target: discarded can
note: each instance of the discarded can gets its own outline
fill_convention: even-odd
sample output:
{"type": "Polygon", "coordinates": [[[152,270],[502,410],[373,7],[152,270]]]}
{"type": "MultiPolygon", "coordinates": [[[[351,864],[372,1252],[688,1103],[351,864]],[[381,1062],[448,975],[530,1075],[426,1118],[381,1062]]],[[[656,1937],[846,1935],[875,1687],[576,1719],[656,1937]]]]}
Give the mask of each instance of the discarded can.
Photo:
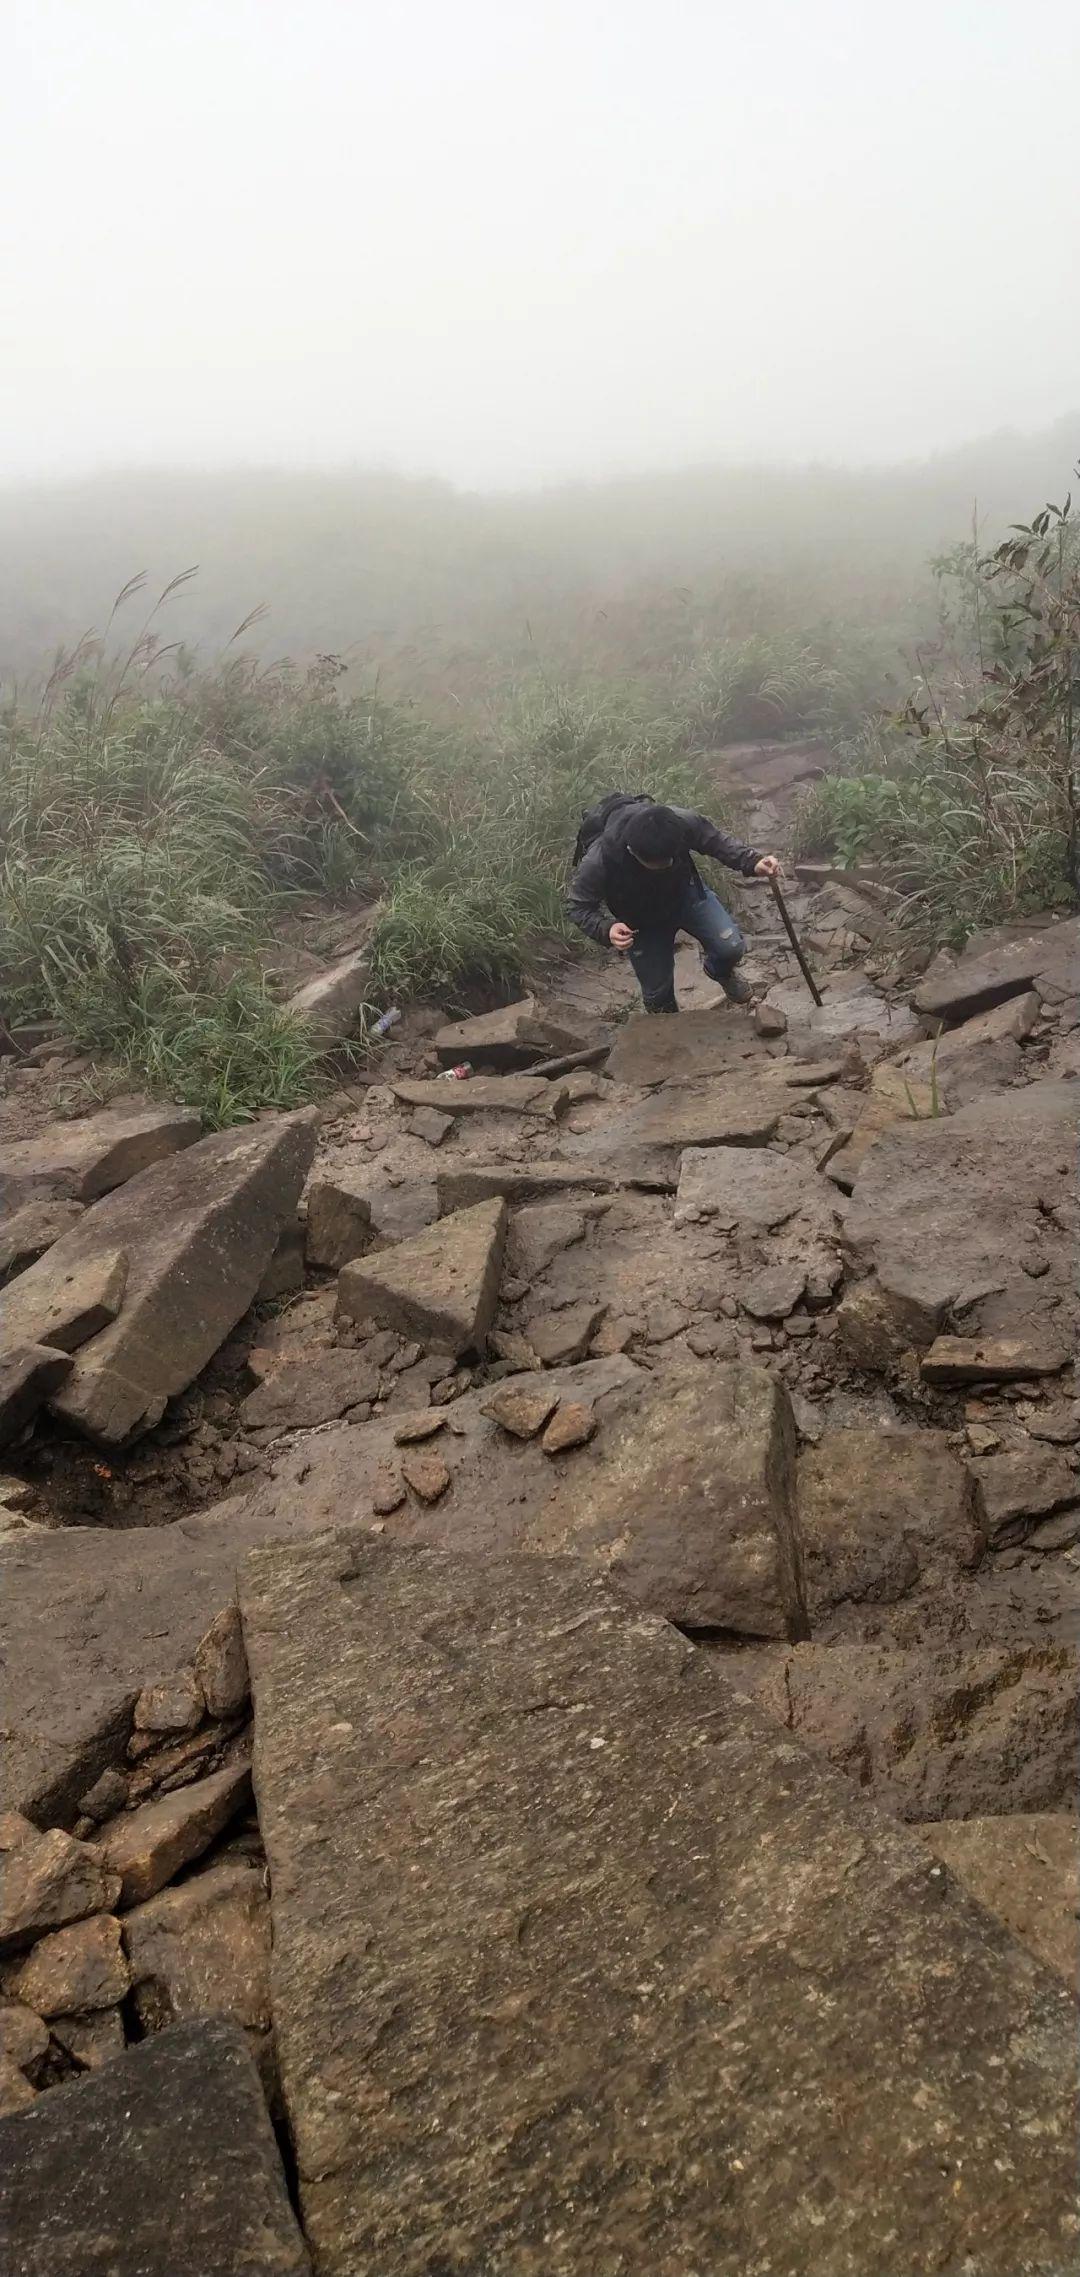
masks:
{"type": "Polygon", "coordinates": [[[373,1025],[372,1033],[376,1036],[383,1036],[400,1021],[402,1014],[399,1007],[391,1007],[373,1025]]]}
{"type": "Polygon", "coordinates": [[[472,1075],[471,1063],[460,1063],[442,1072],[437,1080],[465,1080],[472,1075]]]}

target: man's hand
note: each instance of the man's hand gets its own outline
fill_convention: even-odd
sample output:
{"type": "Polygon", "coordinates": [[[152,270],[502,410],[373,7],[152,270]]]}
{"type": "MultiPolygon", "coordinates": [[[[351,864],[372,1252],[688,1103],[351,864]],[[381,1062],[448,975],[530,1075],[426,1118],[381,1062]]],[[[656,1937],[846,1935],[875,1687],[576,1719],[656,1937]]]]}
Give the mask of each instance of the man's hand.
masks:
{"type": "Polygon", "coordinates": [[[635,931],[622,922],[616,922],[611,926],[608,937],[611,946],[619,951],[624,952],[632,947],[635,937],[635,931]]]}
{"type": "Polygon", "coordinates": [[[762,857],[756,864],[754,874],[766,878],[783,876],[781,861],[775,856],[770,854],[762,857]]]}

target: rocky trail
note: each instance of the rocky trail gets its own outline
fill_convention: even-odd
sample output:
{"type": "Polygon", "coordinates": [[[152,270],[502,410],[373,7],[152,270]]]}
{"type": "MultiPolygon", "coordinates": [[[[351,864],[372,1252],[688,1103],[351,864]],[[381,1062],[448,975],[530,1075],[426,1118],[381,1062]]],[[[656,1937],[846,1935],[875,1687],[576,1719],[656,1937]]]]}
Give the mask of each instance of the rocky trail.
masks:
{"type": "MultiPolygon", "coordinates": [[[[1005,928],[920,972],[898,956],[887,880],[803,871],[789,898],[825,987],[815,1010],[764,890],[742,897],[756,1010],[729,1008],[681,948],[678,1019],[641,1018],[625,967],[582,955],[541,968],[529,999],[451,1026],[413,1011],[325,1108],[203,1138],[191,1114],[132,1100],[58,1119],[63,1049],[47,1038],[10,1086],[0,1158],[0,1550],[0,2094],[6,2267],[19,2277],[360,2277],[370,2271],[589,2277],[1062,2277],[1077,2265],[1075,2064],[1080,1408],[1075,1377],[1080,1079],[1080,919],[1005,928]]],[[[781,844],[792,785],[821,762],[814,748],[750,746],[729,756],[755,804],[755,841],[781,844]]],[[[328,1045],[353,1014],[361,965],[355,950],[309,993],[328,1045]]]]}

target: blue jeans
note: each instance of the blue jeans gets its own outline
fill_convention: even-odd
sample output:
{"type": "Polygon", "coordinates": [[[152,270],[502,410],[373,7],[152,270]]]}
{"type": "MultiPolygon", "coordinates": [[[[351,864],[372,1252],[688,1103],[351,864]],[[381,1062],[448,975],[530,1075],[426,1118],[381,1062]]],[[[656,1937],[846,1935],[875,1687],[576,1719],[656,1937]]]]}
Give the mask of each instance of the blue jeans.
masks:
{"type": "Polygon", "coordinates": [[[678,1009],[674,986],[675,933],[686,933],[698,941],[704,953],[704,969],[709,978],[722,983],[745,953],[745,941],[737,925],[711,889],[689,888],[674,919],[659,929],[639,929],[629,955],[644,1001],[645,1010],[651,1014],[675,1013],[678,1009]]]}

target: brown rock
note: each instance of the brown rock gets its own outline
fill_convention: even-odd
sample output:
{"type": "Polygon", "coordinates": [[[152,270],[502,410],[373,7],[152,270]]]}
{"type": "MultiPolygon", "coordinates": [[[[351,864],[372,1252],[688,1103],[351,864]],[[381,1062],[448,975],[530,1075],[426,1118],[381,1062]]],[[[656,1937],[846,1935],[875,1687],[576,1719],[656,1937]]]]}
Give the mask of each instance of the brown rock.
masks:
{"type": "Polygon", "coordinates": [[[805,1265],[793,1263],[776,1265],[756,1276],[743,1293],[743,1306],[753,1317],[768,1321],[783,1320],[792,1312],[802,1297],[806,1286],[805,1265]]]}
{"type": "Polygon", "coordinates": [[[841,1344],[856,1366],[868,1372],[890,1374],[906,1351],[928,1344],[934,1333],[935,1315],[921,1307],[915,1299],[884,1289],[876,1279],[868,1278],[848,1286],[836,1311],[837,1328],[841,1344]]]}
{"type": "Polygon", "coordinates": [[[545,1454],[553,1457],[563,1452],[584,1445],[595,1435],[597,1420],[593,1409],[579,1402],[561,1404],[543,1432],[541,1445],[545,1454]]]}
{"type": "Polygon", "coordinates": [[[439,1146],[453,1127],[453,1118],[429,1108],[418,1108],[413,1116],[409,1128],[413,1134],[433,1146],[439,1146]]]}
{"type": "Polygon", "coordinates": [[[614,1181],[590,1165],[584,1167],[573,1162],[536,1159],[518,1163],[495,1162],[463,1164],[438,1171],[436,1183],[440,1216],[500,1195],[512,1204],[560,1196],[565,1193],[590,1194],[608,1190],[614,1181]]]}
{"type": "Polygon", "coordinates": [[[243,1710],[250,1696],[249,1678],[238,1605],[234,1601],[221,1609],[202,1637],[194,1655],[194,1674],[209,1714],[216,1719],[232,1718],[243,1710]]]}
{"type": "Polygon", "coordinates": [[[541,1058],[572,1052],[581,1046],[581,1033],[540,1010],[534,997],[528,996],[516,1002],[439,1029],[432,1042],[439,1061],[444,1068],[466,1063],[504,1072],[526,1069],[541,1058]]]}
{"type": "Polygon", "coordinates": [[[558,1406],[558,1396],[549,1392],[528,1390],[508,1384],[483,1401],[482,1412],[514,1438],[528,1440],[538,1436],[558,1406]]]}
{"type": "Polygon", "coordinates": [[[938,1336],[920,1364],[924,1381],[941,1386],[1021,1379],[1059,1373],[1067,1364],[1069,1353],[1043,1339],[1003,1336],[975,1338],[946,1335],[938,1336]]]}
{"type": "Polygon", "coordinates": [[[36,2100],[37,2091],[16,2064],[8,2058],[0,2056],[0,2116],[7,2117],[21,2112],[36,2100]]]}
{"type": "Polygon", "coordinates": [[[951,1023],[986,1011],[1010,997],[1024,994],[1045,975],[1055,975],[1080,966],[1080,923],[1076,919],[1016,936],[983,950],[973,942],[955,962],[942,953],[921,980],[914,996],[915,1008],[926,1017],[951,1023]]]}
{"type": "Polygon", "coordinates": [[[368,1405],[379,1394],[379,1373],[362,1350],[331,1349],[284,1361],[270,1372],[242,1404],[239,1417],[245,1428],[277,1432],[312,1429],[368,1405]]]}
{"type": "Polygon", "coordinates": [[[27,2070],[38,2064],[48,2049],[49,2034],[37,2013],[16,2001],[4,2000],[0,2002],[0,2061],[14,2064],[21,2070],[27,2070]]]}
{"type": "Polygon", "coordinates": [[[1045,1407],[1029,1417],[1026,1427],[1032,1437],[1057,1445],[1072,1445],[1080,1440],[1080,1405],[1074,1403],[1045,1407]]]}
{"type": "Polygon", "coordinates": [[[788,1024],[786,1016],[783,1011],[761,999],[755,1007],[754,1024],[756,1032],[764,1038],[775,1038],[786,1033],[788,1024]]]}
{"type": "Polygon", "coordinates": [[[948,1446],[947,1434],[935,1431],[855,1429],[829,1433],[800,1457],[798,1480],[799,1520],[806,1566],[807,1607],[815,1636],[829,1616],[848,1605],[893,1603],[914,1593],[927,1594],[935,1602],[979,1561],[984,1546],[970,1476],[948,1446]]]}
{"type": "Polygon", "coordinates": [[[253,1298],[254,1304],[263,1305],[297,1293],[303,1286],[305,1228],[297,1221],[286,1226],[282,1231],[253,1298]]]}
{"type": "Polygon", "coordinates": [[[306,1258],[310,1265],[335,1272],[367,1251],[373,1238],[371,1203],[364,1174],[339,1171],[331,1178],[322,1177],[312,1182],[307,1191],[306,1258]]]}
{"type": "Polygon", "coordinates": [[[120,1922],[109,1914],[98,1914],[42,1938],[19,1968],[9,1975],[8,1991],[44,2017],[109,2007],[124,1999],[129,1987],[129,1972],[122,1948],[120,1922]]]}
{"type": "Polygon", "coordinates": [[[31,1264],[77,1223],[82,1214],[84,1205],[71,1201],[38,1200],[29,1202],[0,1224],[0,1285],[14,1278],[31,1264]]]}
{"type": "Polygon", "coordinates": [[[75,1269],[89,1269],[93,1260],[125,1250],[131,1262],[120,1315],[79,1352],[74,1368],[50,1403],[66,1422],[103,1443],[121,1442],[159,1420],[167,1400],[186,1387],[224,1340],[252,1300],[283,1223],[292,1218],[314,1147],[314,1119],[308,1114],[264,1117],[245,1128],[222,1131],[155,1165],[98,1204],[14,1285],[28,1314],[75,1269]]]}
{"type": "Polygon", "coordinates": [[[1080,1914],[1080,1824],[1073,1813],[1043,1814],[938,1822],[915,1829],[967,1890],[1075,1991],[1080,1957],[1078,1918],[1080,1914]]]}
{"type": "MultiPolygon", "coordinates": [[[[1042,1553],[1049,1553],[1070,1548],[1080,1539],[1080,1501],[1073,1505],[1035,1523],[1024,1537],[1025,1548],[1042,1553]]],[[[1080,1489],[1080,1479],[1076,1483],[1080,1489]]]]}
{"type": "Polygon", "coordinates": [[[395,1425],[393,1434],[395,1445],[407,1445],[423,1442],[435,1436],[446,1427],[446,1417],[444,1412],[430,1410],[407,1417],[395,1425]]]}
{"type": "Polygon", "coordinates": [[[253,2035],[257,2060],[265,2057],[271,2024],[270,1973],[270,1918],[264,1875],[259,1866],[239,1858],[225,1858],[135,1908],[124,1919],[124,1935],[130,1966],[134,2009],[144,2032],[158,2032],[168,2025],[207,2013],[227,2018],[253,2035]]]}
{"type": "Polygon", "coordinates": [[[529,1322],[527,1326],[528,1340],[538,1359],[548,1368],[571,1364],[584,1357],[605,1316],[606,1306],[586,1302],[566,1307],[559,1311],[529,1322]]]}
{"type": "Polygon", "coordinates": [[[614,1598],[571,1560],[489,1559],[373,1547],[349,1533],[253,1558],[242,1583],[260,1736],[260,1810],[271,1875],[276,2029],[304,2218],[321,2277],[396,2267],[419,2271],[448,2238],[461,2271],[664,2272],[729,2277],[771,2264],[776,2277],[902,2277],[969,2266],[982,2277],[1069,2268],[1075,2243],[1074,2005],[986,1914],[931,1872],[924,1847],[737,1696],[708,1654],[614,1598]],[[397,1864],[387,1902],[387,1828],[397,1864]],[[511,2168],[490,2147],[513,2143],[511,2168]],[[326,2079],[341,2097],[328,2116],[326,2079]]]}
{"type": "Polygon", "coordinates": [[[506,1203],[499,1198],[451,1215],[412,1240],[344,1267],[338,1282],[339,1318],[358,1320],[370,1319],[457,1355],[468,1350],[482,1350],[496,1308],[507,1221],[506,1203]]]}
{"type": "Polygon", "coordinates": [[[762,1368],[725,1364],[669,1383],[655,1382],[630,1412],[607,1422],[595,1454],[572,1467],[525,1534],[525,1545],[536,1552],[558,1551],[594,1560],[623,1594],[687,1628],[723,1628],[747,1635],[779,1637],[806,1632],[803,1584],[794,1505],[795,1436],[787,1395],[762,1368]]]}
{"type": "Polygon", "coordinates": [[[104,2008],[89,2013],[55,2016],[51,2025],[53,2037],[82,2070],[95,2072],[124,2052],[125,2036],[120,2008],[104,2008]]]}
{"type": "Polygon", "coordinates": [[[1030,1445],[992,1455],[972,1466],[985,1528],[991,1546],[1004,1546],[1021,1539],[1035,1521],[1078,1499],[1080,1482],[1065,1457],[1048,1448],[1030,1445]]]}
{"type": "Polygon", "coordinates": [[[0,1352],[0,1448],[11,1445],[21,1436],[44,1403],[70,1373],[72,1362],[68,1354],[44,1345],[32,1343],[27,1345],[14,1345],[0,1352]]]}
{"type": "Polygon", "coordinates": [[[826,1643],[804,1644],[758,1668],[740,1663],[740,1678],[797,1739],[825,1754],[830,1762],[900,1818],[925,1820],[1071,1808],[1075,1799],[1075,1765],[1080,1726],[1075,1655],[1063,1646],[898,1649],[888,1646],[826,1643]]]}
{"type": "Polygon", "coordinates": [[[119,1883],[102,1850],[55,1829],[44,1834],[33,1831],[0,1856],[0,1954],[16,1952],[44,1934],[114,1905],[119,1894],[119,1883]]]}
{"type": "Polygon", "coordinates": [[[404,1458],[401,1466],[404,1482],[423,1503],[430,1504],[437,1502],[451,1485],[451,1474],[442,1458],[435,1454],[414,1454],[404,1458]]]}
{"type": "Polygon", "coordinates": [[[194,1731],[202,1721],[205,1703],[200,1685],[192,1669],[182,1669],[168,1679],[143,1689],[136,1701],[133,1720],[136,1731],[165,1735],[186,1734],[194,1731]]]}
{"type": "Polygon", "coordinates": [[[88,1204],[200,1138],[201,1117],[193,1111],[172,1107],[111,1108],[95,1116],[50,1125],[33,1138],[0,1148],[0,1207],[6,1216],[33,1199],[65,1198],[88,1204]]]}
{"type": "Polygon", "coordinates": [[[241,1807],[251,1799],[250,1766],[244,1763],[232,1766],[114,1820],[100,1831],[100,1850],[112,1874],[120,1877],[120,1903],[125,1908],[151,1898],[185,1866],[201,1855],[241,1807]]]}
{"type": "Polygon", "coordinates": [[[524,1207],[516,1212],[509,1229],[508,1260],[513,1272],[531,1284],[542,1274],[558,1255],[584,1238],[588,1222],[585,1210],[566,1201],[524,1207]]]}
{"type": "Polygon", "coordinates": [[[704,1218],[724,1228],[742,1227],[771,1229],[798,1216],[817,1229],[833,1231],[838,1198],[806,1167],[766,1147],[723,1146],[706,1149],[688,1149],[682,1156],[675,1210],[675,1224],[704,1218]]]}

